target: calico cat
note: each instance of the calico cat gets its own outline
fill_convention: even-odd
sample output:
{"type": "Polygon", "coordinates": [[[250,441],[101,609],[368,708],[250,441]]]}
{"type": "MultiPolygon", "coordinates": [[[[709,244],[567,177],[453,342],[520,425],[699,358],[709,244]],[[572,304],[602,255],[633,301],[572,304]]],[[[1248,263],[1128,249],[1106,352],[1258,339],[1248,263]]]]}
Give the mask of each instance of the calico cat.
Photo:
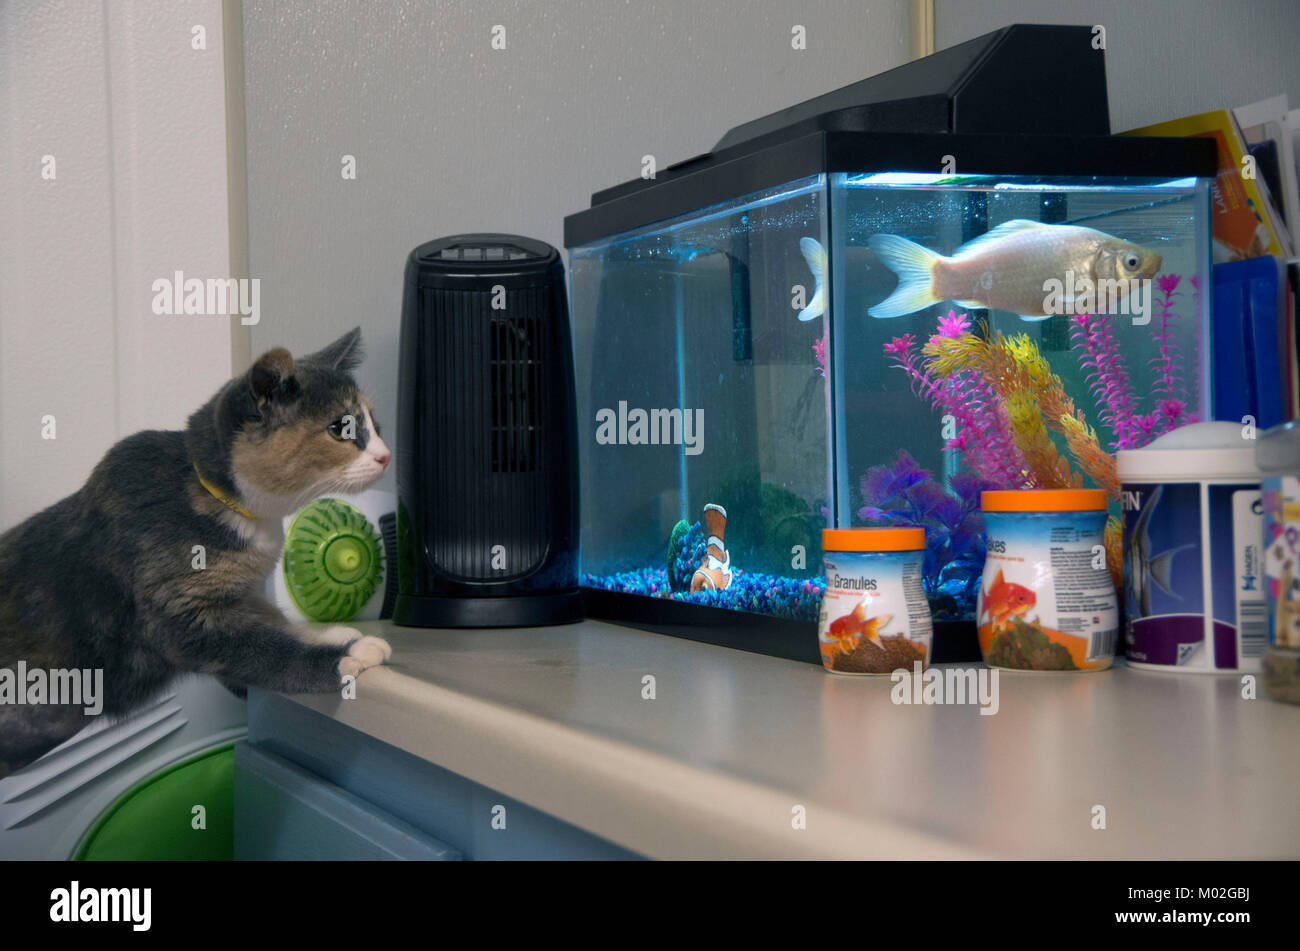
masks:
{"type": "MultiPolygon", "coordinates": [[[[372,403],[353,382],[352,371],[362,359],[359,327],[320,351],[296,361],[282,347],[268,351],[190,417],[185,431],[144,431],[111,447],[80,490],[0,535],[0,674],[24,661],[27,669],[103,669],[103,714],[122,715],[145,703],[182,672],[210,673],[241,695],[248,685],[289,693],[334,691],[344,677],[385,662],[392,652],[386,641],[346,627],[331,628],[322,638],[292,624],[262,596],[264,583],[280,556],[279,519],[324,493],[359,493],[380,478],[391,458],[372,418],[372,403]]],[[[34,760],[90,722],[82,705],[0,703],[0,778],[34,760]]]]}

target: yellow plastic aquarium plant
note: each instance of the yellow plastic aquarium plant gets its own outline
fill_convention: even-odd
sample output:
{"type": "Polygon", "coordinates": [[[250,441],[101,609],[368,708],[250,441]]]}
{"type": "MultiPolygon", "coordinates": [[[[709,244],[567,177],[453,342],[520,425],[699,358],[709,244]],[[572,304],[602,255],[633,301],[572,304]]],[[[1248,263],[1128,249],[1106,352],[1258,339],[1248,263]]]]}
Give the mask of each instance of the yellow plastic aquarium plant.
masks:
{"type": "MultiPolygon", "coordinates": [[[[1114,456],[1105,449],[1083,409],[1077,408],[1035,343],[1027,334],[984,336],[973,332],[968,317],[950,312],[918,352],[911,334],[893,338],[883,349],[911,379],[914,393],[927,399],[937,411],[953,417],[959,429],[947,447],[957,452],[967,469],[1005,488],[1070,488],[1082,486],[1085,475],[1115,502],[1120,496],[1114,456]],[[1051,433],[1060,435],[1070,458],[1060,454],[1051,433]]],[[[1157,403],[1152,413],[1139,414],[1131,380],[1106,315],[1072,315],[1072,340],[1097,403],[1101,421],[1115,434],[1112,449],[1136,448],[1174,427],[1196,420],[1184,401],[1172,328],[1179,276],[1169,275],[1157,280],[1161,293],[1159,321],[1151,333],[1159,354],[1152,360],[1158,379],[1152,390],[1157,403]]],[[[1122,589],[1121,522],[1111,516],[1105,534],[1108,567],[1118,590],[1122,589]]]]}

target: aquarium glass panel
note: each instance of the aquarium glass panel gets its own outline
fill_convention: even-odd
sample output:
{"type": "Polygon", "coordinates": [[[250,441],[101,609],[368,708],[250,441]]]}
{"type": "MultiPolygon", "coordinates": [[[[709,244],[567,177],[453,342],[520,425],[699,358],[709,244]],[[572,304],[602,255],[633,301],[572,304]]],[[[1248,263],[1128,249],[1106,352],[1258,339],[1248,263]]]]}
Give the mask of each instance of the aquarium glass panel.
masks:
{"type": "MultiPolygon", "coordinates": [[[[1209,190],[1204,179],[1084,179],[891,173],[811,177],[571,249],[570,267],[580,418],[583,584],[608,590],[814,621],[822,590],[820,528],[895,524],[927,528],[926,587],[936,620],[972,620],[984,554],[978,492],[986,488],[1096,486],[1116,491],[1113,452],[1145,444],[1167,430],[1207,417],[1211,356],[1203,341],[1208,326],[1209,190]]],[[[1119,569],[1119,531],[1115,521],[1106,554],[1108,568],[1119,569]]]]}
{"type": "MultiPolygon", "coordinates": [[[[978,492],[985,488],[1097,486],[1115,491],[1113,451],[1141,446],[1167,430],[1207,417],[1210,367],[1207,348],[1208,185],[1202,180],[1075,179],[907,174],[831,175],[832,374],[837,523],[843,526],[902,524],[927,528],[926,585],[936,620],[972,618],[984,554],[978,492]]],[[[1118,522],[1107,555],[1112,571],[1119,565],[1118,522]]]]}
{"type": "Polygon", "coordinates": [[[666,598],[814,621],[821,594],[820,530],[832,515],[829,412],[823,337],[829,322],[813,270],[829,245],[826,216],[828,177],[816,176],[570,250],[570,276],[578,381],[580,455],[582,471],[582,557],[584,585],[653,598],[666,598]]]}

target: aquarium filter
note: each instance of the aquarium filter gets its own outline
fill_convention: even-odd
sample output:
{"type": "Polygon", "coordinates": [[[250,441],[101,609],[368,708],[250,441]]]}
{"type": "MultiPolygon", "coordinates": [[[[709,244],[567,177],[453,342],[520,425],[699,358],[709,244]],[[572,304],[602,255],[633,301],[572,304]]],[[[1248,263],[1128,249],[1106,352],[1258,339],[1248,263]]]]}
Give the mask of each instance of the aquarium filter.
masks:
{"type": "Polygon", "coordinates": [[[582,611],[577,584],[578,507],[573,363],[563,265],[558,252],[545,243],[508,234],[467,234],[435,240],[413,249],[406,265],[400,341],[397,460],[398,505],[397,514],[398,587],[393,618],[397,624],[426,627],[488,627],[550,624],[576,620],[582,611]]]}

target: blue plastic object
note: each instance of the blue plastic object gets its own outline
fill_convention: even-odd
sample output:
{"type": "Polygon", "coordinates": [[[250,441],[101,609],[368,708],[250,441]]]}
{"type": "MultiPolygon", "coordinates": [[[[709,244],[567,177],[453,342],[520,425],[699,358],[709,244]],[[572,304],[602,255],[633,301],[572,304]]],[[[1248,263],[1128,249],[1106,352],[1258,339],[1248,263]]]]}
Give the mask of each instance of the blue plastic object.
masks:
{"type": "Polygon", "coordinates": [[[1286,351],[1288,336],[1283,325],[1285,277],[1282,261],[1271,255],[1215,265],[1213,269],[1214,419],[1240,422],[1246,415],[1253,416],[1259,429],[1273,426],[1287,419],[1290,397],[1286,381],[1290,359],[1286,351]]]}

